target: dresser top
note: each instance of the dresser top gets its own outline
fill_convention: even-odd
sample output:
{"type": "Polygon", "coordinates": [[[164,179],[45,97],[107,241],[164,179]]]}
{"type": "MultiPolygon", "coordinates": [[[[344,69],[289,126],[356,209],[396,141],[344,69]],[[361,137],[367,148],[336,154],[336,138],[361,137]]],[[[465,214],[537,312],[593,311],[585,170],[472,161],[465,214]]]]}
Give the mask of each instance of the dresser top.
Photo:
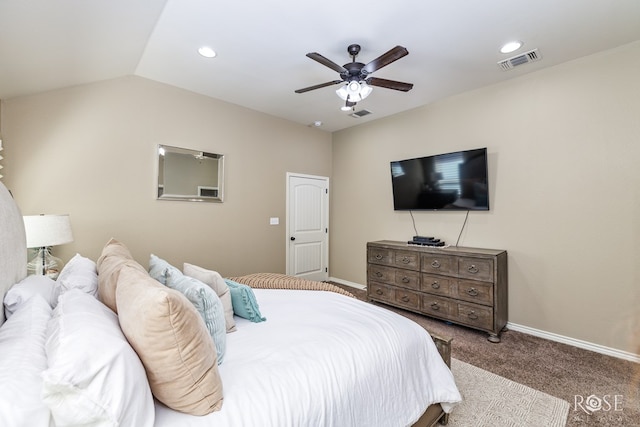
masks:
{"type": "Polygon", "coordinates": [[[467,254],[472,255],[483,255],[496,256],[506,252],[505,250],[481,248],[461,247],[457,247],[453,246],[449,247],[435,247],[410,244],[406,242],[386,240],[379,240],[381,241],[369,242],[368,241],[367,246],[383,247],[391,249],[407,249],[427,253],[431,253],[454,254],[463,255],[467,254]]]}

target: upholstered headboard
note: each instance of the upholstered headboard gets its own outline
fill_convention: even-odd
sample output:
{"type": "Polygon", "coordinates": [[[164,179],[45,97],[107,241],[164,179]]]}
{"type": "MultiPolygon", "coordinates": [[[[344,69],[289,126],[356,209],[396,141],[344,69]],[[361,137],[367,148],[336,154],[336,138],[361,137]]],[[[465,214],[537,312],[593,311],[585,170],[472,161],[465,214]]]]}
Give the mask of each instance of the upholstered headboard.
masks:
{"type": "MultiPolygon", "coordinates": [[[[27,271],[27,255],[25,229],[22,215],[12,196],[3,184],[0,181],[0,302],[4,300],[4,295],[11,286],[26,277],[27,271]]],[[[5,322],[4,307],[0,303],[0,325],[5,322]]]]}

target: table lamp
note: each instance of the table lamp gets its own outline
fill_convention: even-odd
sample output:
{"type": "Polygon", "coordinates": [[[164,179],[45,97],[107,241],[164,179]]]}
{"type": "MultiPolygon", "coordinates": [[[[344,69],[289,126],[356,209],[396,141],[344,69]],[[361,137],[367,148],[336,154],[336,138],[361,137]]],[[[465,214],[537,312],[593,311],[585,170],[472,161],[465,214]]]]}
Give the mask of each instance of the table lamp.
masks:
{"type": "Polygon", "coordinates": [[[32,215],[23,217],[25,227],[27,248],[39,248],[36,256],[28,262],[27,267],[29,274],[45,275],[55,280],[63,266],[62,261],[51,254],[51,247],[74,241],[71,229],[69,215],[32,215]]]}

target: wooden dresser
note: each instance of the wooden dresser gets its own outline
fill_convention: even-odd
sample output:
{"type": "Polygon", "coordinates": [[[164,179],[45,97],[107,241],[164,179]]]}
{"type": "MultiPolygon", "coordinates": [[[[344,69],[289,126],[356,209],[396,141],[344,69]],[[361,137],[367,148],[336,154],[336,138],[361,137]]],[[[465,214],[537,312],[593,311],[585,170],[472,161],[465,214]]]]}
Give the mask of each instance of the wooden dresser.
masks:
{"type": "Polygon", "coordinates": [[[508,286],[507,251],[500,250],[458,247],[440,248],[407,244],[406,242],[387,241],[367,242],[367,290],[369,299],[488,332],[490,342],[500,342],[499,334],[506,324],[508,315],[508,286]]]}

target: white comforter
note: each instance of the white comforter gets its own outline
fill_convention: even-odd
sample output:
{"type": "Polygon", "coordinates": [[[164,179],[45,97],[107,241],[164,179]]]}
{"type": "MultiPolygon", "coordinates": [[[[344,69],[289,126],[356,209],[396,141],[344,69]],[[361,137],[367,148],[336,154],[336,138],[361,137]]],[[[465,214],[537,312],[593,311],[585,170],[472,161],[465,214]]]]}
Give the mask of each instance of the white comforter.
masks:
{"type": "Polygon", "coordinates": [[[440,357],[431,338],[421,326],[388,310],[335,293],[318,291],[254,289],[256,297],[266,322],[255,323],[236,317],[237,331],[227,335],[227,349],[224,361],[219,367],[224,389],[224,402],[221,410],[202,417],[181,414],[156,402],[156,426],[165,427],[185,426],[234,427],[378,426],[382,427],[407,426],[415,422],[430,403],[441,402],[448,413],[461,398],[451,373],[440,357]]]}

